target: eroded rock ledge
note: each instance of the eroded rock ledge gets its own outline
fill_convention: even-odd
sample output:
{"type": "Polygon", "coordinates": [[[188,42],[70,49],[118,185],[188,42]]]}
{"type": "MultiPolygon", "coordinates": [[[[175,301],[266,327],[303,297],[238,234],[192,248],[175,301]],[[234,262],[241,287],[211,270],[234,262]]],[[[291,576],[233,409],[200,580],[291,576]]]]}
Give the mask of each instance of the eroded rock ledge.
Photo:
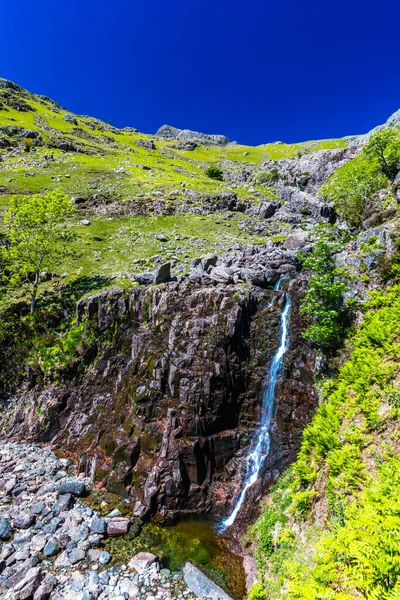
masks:
{"type": "Polygon", "coordinates": [[[313,386],[313,352],[301,337],[302,325],[298,312],[299,299],[304,292],[305,278],[296,272],[295,251],[278,251],[268,246],[258,248],[250,247],[230,253],[217,261],[196,263],[188,276],[161,285],[139,286],[128,293],[119,289],[108,290],[78,303],[77,321],[86,320],[99,341],[97,357],[85,371],[60,376],[58,382],[29,384],[11,399],[6,428],[8,437],[50,442],[78,460],[80,471],[114,491],[129,498],[138,517],[158,513],[166,517],[193,512],[212,512],[215,517],[226,514],[239,490],[244,474],[247,449],[258,422],[262,395],[269,364],[277,344],[281,293],[272,291],[273,284],[282,273],[291,275],[289,289],[294,306],[291,321],[291,344],[287,359],[283,385],[278,391],[270,454],[264,474],[265,481],[272,481],[295,456],[302,430],[317,402],[313,386]],[[272,296],[278,300],[271,306],[272,296]]]}

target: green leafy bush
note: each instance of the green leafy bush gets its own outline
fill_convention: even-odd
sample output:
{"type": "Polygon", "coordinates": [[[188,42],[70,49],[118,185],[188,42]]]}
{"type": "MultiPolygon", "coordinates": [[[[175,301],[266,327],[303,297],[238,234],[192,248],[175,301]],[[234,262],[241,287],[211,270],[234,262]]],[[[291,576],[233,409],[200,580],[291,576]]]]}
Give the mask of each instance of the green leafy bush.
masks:
{"type": "Polygon", "coordinates": [[[273,168],[269,170],[258,174],[255,179],[255,183],[259,185],[264,185],[262,184],[271,185],[278,182],[281,177],[281,176],[277,168],[273,168]]]}
{"type": "Polygon", "coordinates": [[[223,181],[223,171],[218,166],[212,165],[205,170],[205,175],[210,178],[215,180],[222,181],[223,181]]]}
{"type": "Polygon", "coordinates": [[[346,329],[351,321],[352,306],[351,302],[344,303],[343,297],[348,288],[345,282],[346,276],[344,271],[337,268],[334,254],[342,247],[343,242],[336,238],[336,230],[331,227],[321,228],[320,236],[314,247],[312,254],[308,255],[300,255],[303,267],[307,271],[311,272],[308,288],[301,305],[301,314],[310,318],[312,322],[305,333],[305,337],[324,349],[334,349],[340,346],[344,337],[346,329]]]}
{"type": "Polygon", "coordinates": [[[328,200],[333,202],[338,212],[350,225],[358,227],[361,225],[364,211],[368,200],[379,190],[387,187],[389,182],[393,180],[399,168],[398,164],[400,159],[400,133],[393,128],[387,128],[372,135],[360,154],[355,158],[334,172],[325,184],[320,188],[319,193],[328,200]]]}

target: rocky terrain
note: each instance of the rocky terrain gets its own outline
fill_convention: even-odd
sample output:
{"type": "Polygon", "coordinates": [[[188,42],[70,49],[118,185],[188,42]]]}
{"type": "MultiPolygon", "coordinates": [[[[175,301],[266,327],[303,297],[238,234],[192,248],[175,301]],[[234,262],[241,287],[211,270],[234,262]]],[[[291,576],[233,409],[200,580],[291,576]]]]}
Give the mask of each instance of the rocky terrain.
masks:
{"type": "MultiPolygon", "coordinates": [[[[91,117],[74,115],[49,98],[32,94],[11,82],[0,79],[0,208],[5,213],[13,199],[51,190],[62,190],[76,211],[64,224],[71,235],[53,271],[42,273],[36,315],[29,315],[29,272],[19,285],[10,284],[7,268],[1,288],[0,459],[0,585],[6,599],[56,599],[192,598],[179,573],[170,573],[149,556],[151,564],[133,567],[135,560],[117,568],[104,543],[114,536],[123,535],[140,520],[169,524],[196,515],[218,524],[233,508],[243,486],[249,449],[259,424],[267,373],[279,341],[280,316],[286,292],[290,296],[289,346],[275,396],[269,452],[234,527],[225,534],[236,553],[243,553],[247,541],[239,540],[259,514],[262,496],[281,476],[306,446],[303,435],[322,399],[321,379],[335,377],[349,354],[344,337],[363,321],[364,306],[374,292],[397,282],[400,177],[381,175],[379,160],[365,152],[365,145],[377,132],[398,127],[398,113],[367,135],[289,145],[278,142],[253,148],[230,142],[225,136],[204,134],[165,125],[150,137],[131,127],[119,129],[91,117]],[[83,499],[93,489],[116,493],[127,504],[129,517],[116,514],[101,518],[83,499]],[[321,325],[344,309],[352,315],[338,324],[342,338],[334,345],[308,335],[310,325],[321,325]],[[208,174],[210,167],[217,167],[217,179],[208,174]],[[310,291],[317,294],[304,310],[310,291]],[[335,290],[340,289],[340,300],[331,301],[335,290]]],[[[295,524],[280,546],[280,532],[259,526],[259,546],[271,553],[303,533],[295,524]]],[[[296,488],[293,503],[306,513],[327,482],[318,478],[319,489],[296,488]]],[[[342,515],[342,506],[331,509],[324,496],[320,522],[342,515]]],[[[256,552],[264,586],[270,564],[256,552]]],[[[9,248],[8,229],[3,225],[0,242],[3,248],[9,248]]],[[[282,525],[293,520],[292,513],[271,517],[282,525]]],[[[289,488],[274,502],[283,504],[293,491],[289,488]]]]}
{"type": "Polygon", "coordinates": [[[154,555],[142,552],[133,556],[129,564],[116,568],[110,565],[111,556],[102,546],[106,536],[117,537],[125,534],[133,524],[129,519],[111,515],[107,518],[101,518],[80,499],[90,493],[88,480],[83,477],[76,478],[71,462],[67,459],[59,459],[47,448],[33,445],[1,443],[0,452],[0,538],[1,542],[0,565],[0,596],[6,600],[23,600],[32,597],[36,600],[92,600],[96,598],[103,600],[141,599],[146,600],[194,599],[195,597],[184,584],[180,573],[172,573],[167,569],[161,569],[154,555]]]}

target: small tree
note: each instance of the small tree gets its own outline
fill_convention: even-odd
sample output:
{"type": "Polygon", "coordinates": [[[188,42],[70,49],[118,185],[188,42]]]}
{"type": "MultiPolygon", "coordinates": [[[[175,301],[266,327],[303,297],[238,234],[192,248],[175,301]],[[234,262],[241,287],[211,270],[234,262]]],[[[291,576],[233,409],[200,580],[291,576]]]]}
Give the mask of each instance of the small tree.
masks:
{"type": "Polygon", "coordinates": [[[398,171],[398,162],[400,159],[400,138],[398,132],[392,128],[386,128],[386,129],[378,131],[371,135],[363,150],[366,156],[378,160],[382,171],[391,181],[393,181],[398,171]]]}
{"type": "Polygon", "coordinates": [[[205,174],[210,178],[214,179],[215,180],[223,181],[223,171],[218,166],[212,165],[205,170],[205,174]]]}
{"type": "Polygon", "coordinates": [[[327,349],[334,349],[340,346],[345,333],[346,328],[351,320],[352,302],[344,303],[344,294],[349,287],[342,279],[346,279],[344,271],[336,267],[335,252],[342,248],[342,243],[335,238],[335,230],[327,228],[320,231],[320,236],[314,246],[312,254],[304,256],[299,254],[304,270],[311,273],[307,291],[301,303],[301,314],[310,318],[311,323],[304,336],[322,348],[327,349]]]}
{"type": "Polygon", "coordinates": [[[72,235],[66,231],[65,226],[66,219],[74,214],[75,209],[66,195],[54,191],[41,195],[14,197],[11,202],[11,206],[4,217],[8,239],[10,243],[8,247],[2,246],[2,252],[6,254],[5,258],[10,265],[11,273],[9,280],[15,284],[26,278],[32,288],[31,299],[31,313],[35,311],[37,291],[42,279],[42,271],[52,271],[65,251],[62,243],[71,239],[72,235]]]}
{"type": "Polygon", "coordinates": [[[319,194],[328,200],[333,201],[338,212],[351,226],[359,227],[361,224],[367,201],[377,191],[387,186],[388,181],[386,176],[381,170],[377,159],[372,159],[363,153],[346,164],[331,176],[326,184],[320,188],[319,194]]]}

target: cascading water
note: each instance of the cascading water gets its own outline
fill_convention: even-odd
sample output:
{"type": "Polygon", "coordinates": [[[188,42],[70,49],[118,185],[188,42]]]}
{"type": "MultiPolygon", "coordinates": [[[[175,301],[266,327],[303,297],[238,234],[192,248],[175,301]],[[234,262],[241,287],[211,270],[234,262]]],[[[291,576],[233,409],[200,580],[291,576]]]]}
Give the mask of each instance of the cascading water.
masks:
{"type": "MultiPolygon", "coordinates": [[[[233,511],[230,516],[223,520],[219,530],[223,531],[233,524],[245,500],[248,489],[256,482],[261,468],[269,452],[270,442],[269,429],[273,413],[276,385],[282,370],[285,354],[289,346],[289,322],[291,303],[289,295],[285,292],[285,304],[281,312],[280,323],[280,336],[279,345],[270,365],[267,383],[263,396],[261,422],[252,444],[252,450],[247,459],[247,463],[246,476],[242,490],[233,511]]],[[[274,288],[277,291],[281,289],[283,281],[281,278],[274,288]]]]}

